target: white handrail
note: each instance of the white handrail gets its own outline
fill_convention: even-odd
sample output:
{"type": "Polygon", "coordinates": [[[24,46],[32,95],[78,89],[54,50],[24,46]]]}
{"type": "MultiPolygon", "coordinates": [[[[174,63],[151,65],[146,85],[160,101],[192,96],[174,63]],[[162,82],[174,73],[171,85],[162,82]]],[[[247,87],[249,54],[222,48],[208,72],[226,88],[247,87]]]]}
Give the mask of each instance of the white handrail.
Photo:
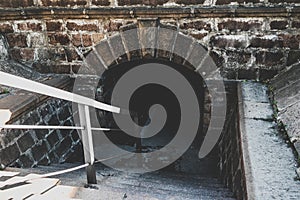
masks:
{"type": "Polygon", "coordinates": [[[40,83],[20,77],[3,72],[0,71],[0,84],[7,86],[21,89],[36,93],[53,97],[73,102],[80,104],[86,105],[99,109],[115,113],[120,113],[120,108],[103,103],[97,101],[80,95],[69,92],[56,88],[40,83]]]}

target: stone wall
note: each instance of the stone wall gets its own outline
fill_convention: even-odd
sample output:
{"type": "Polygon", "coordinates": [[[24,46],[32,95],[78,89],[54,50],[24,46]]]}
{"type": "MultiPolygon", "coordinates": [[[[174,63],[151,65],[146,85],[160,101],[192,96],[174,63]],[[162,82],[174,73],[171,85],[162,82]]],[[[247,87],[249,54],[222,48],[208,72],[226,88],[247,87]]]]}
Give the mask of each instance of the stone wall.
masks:
{"type": "MultiPolygon", "coordinates": [[[[63,130],[49,130],[45,129],[41,130],[26,130],[4,129],[0,132],[0,164],[7,166],[11,165],[21,167],[33,167],[37,165],[47,165],[51,163],[55,163],[64,162],[74,158],[72,154],[75,150],[78,154],[74,161],[82,161],[84,155],[80,155],[82,146],[77,131],[63,130]]],[[[48,99],[44,96],[34,94],[21,91],[14,91],[14,93],[0,99],[0,107],[3,108],[10,109],[12,113],[12,118],[9,123],[24,125],[33,125],[74,126],[73,117],[70,103],[62,100],[52,98],[48,99]]],[[[55,78],[45,83],[61,88],[68,86],[68,79],[57,79],[55,78]]]]}
{"type": "Polygon", "coordinates": [[[221,70],[224,76],[231,79],[257,79],[264,80],[272,77],[280,70],[298,61],[300,55],[299,46],[300,37],[299,30],[300,24],[299,13],[299,2],[295,0],[284,1],[270,0],[197,0],[193,1],[179,0],[146,0],[140,1],[118,0],[83,0],[79,1],[71,0],[66,1],[60,0],[31,0],[21,1],[12,0],[0,2],[0,33],[5,38],[10,58],[24,63],[43,73],[76,73],[82,62],[77,50],[84,55],[103,39],[118,32],[123,25],[136,22],[138,18],[160,18],[162,24],[171,24],[177,26],[180,31],[192,37],[208,48],[221,70]]]}

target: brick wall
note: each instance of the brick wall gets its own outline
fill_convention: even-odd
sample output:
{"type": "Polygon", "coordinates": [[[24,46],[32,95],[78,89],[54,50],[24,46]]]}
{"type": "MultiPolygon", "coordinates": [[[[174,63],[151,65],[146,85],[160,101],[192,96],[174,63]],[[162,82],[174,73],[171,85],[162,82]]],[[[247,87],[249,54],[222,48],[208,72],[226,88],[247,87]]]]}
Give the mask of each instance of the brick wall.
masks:
{"type": "Polygon", "coordinates": [[[79,49],[84,54],[92,49],[90,48],[97,44],[103,39],[118,32],[121,26],[136,22],[138,18],[160,17],[161,23],[176,25],[184,33],[192,37],[208,48],[220,68],[223,75],[228,78],[235,79],[258,79],[263,80],[274,76],[280,70],[298,61],[300,54],[299,46],[300,36],[299,30],[300,24],[299,4],[297,0],[284,1],[270,0],[238,0],[234,1],[224,0],[195,0],[191,1],[181,0],[144,0],[140,1],[124,0],[82,0],[78,1],[70,0],[29,0],[23,1],[12,0],[0,2],[0,32],[6,44],[10,58],[24,63],[43,73],[76,73],[82,62],[80,57],[75,49],[79,49]]]}
{"type": "Polygon", "coordinates": [[[247,199],[247,192],[245,180],[245,173],[243,163],[243,156],[241,146],[241,138],[239,128],[239,112],[237,102],[237,87],[236,83],[230,83],[226,83],[228,104],[227,115],[224,127],[222,136],[218,145],[219,155],[219,161],[220,175],[224,183],[234,192],[237,199],[247,199]]]}

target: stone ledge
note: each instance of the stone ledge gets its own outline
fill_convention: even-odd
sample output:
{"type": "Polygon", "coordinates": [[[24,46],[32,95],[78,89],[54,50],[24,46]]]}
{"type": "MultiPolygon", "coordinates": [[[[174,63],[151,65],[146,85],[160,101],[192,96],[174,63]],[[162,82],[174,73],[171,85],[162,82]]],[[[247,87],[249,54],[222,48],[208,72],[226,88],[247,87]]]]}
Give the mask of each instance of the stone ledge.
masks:
{"type": "Polygon", "coordinates": [[[257,93],[259,93],[264,96],[263,100],[267,98],[267,87],[258,83],[249,82],[247,83],[240,83],[238,92],[239,110],[239,130],[241,138],[241,144],[243,155],[243,166],[245,174],[244,174],[247,190],[247,199],[283,199],[299,199],[300,197],[299,188],[300,182],[295,180],[296,174],[296,162],[292,150],[279,135],[275,122],[264,118],[265,113],[270,113],[271,109],[271,103],[269,102],[260,103],[260,107],[256,117],[253,113],[247,116],[245,103],[250,102],[254,104],[260,102],[257,98],[257,93]],[[247,91],[247,96],[242,92],[247,91]],[[260,92],[264,90],[264,94],[260,92]],[[252,98],[248,98],[252,95],[252,98]]]}
{"type": "MultiPolygon", "coordinates": [[[[3,109],[8,109],[12,112],[12,116],[10,121],[7,123],[9,123],[16,120],[19,116],[28,111],[36,107],[45,101],[51,97],[49,97],[44,95],[36,94],[21,90],[15,92],[15,93],[5,97],[0,100],[0,108],[3,109]]],[[[67,88],[69,85],[71,80],[70,78],[65,76],[66,77],[56,77],[50,78],[42,83],[44,83],[44,84],[55,87],[61,89],[67,88]]]]}
{"type": "Polygon", "coordinates": [[[95,19],[111,17],[135,18],[140,17],[145,18],[150,17],[173,18],[203,18],[226,17],[295,17],[300,16],[300,7],[298,6],[291,7],[277,6],[270,7],[264,6],[243,7],[231,6],[226,6],[208,7],[198,6],[188,7],[190,6],[182,7],[157,7],[157,8],[142,6],[137,7],[117,7],[113,8],[109,7],[86,8],[82,7],[75,8],[55,7],[41,7],[19,8],[0,8],[0,16],[1,20],[33,19],[58,19],[62,18],[75,19],[95,19]]]}

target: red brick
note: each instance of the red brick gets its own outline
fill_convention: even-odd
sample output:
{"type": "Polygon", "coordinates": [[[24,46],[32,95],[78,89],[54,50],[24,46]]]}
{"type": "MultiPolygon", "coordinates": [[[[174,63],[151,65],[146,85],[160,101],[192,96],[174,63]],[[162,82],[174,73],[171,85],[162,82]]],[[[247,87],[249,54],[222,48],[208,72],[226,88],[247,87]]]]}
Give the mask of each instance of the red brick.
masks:
{"type": "Polygon", "coordinates": [[[110,21],[109,20],[108,24],[105,24],[104,26],[104,30],[105,28],[108,32],[119,31],[121,26],[123,25],[122,22],[110,21]]]}
{"type": "Polygon", "coordinates": [[[10,33],[12,34],[7,34],[7,41],[10,47],[27,47],[27,35],[23,34],[18,34],[10,33]]]}
{"type": "Polygon", "coordinates": [[[76,34],[72,35],[72,43],[75,47],[79,47],[82,46],[81,38],[80,34],[76,34]]]}
{"type": "Polygon", "coordinates": [[[67,26],[68,30],[75,31],[98,31],[98,28],[97,24],[85,22],[88,24],[78,24],[74,22],[68,22],[66,26],[67,26]]]}
{"type": "Polygon", "coordinates": [[[84,47],[92,46],[92,39],[91,35],[87,34],[82,34],[82,42],[84,47]]]}
{"type": "Polygon", "coordinates": [[[237,2],[241,4],[248,3],[259,3],[259,0],[217,0],[216,4],[218,5],[229,4],[232,2],[237,2]]]}
{"type": "Polygon", "coordinates": [[[284,56],[283,52],[276,52],[260,51],[261,52],[257,52],[255,56],[256,58],[256,63],[258,64],[262,64],[268,66],[270,66],[283,65],[283,60],[284,56]]]}
{"type": "Polygon", "coordinates": [[[85,47],[92,46],[92,39],[91,35],[87,34],[75,34],[73,35],[72,36],[72,41],[73,45],[77,47],[81,46],[85,47]]]}
{"type": "Polygon", "coordinates": [[[168,0],[118,0],[118,5],[120,6],[129,5],[127,6],[132,5],[148,5],[152,6],[163,5],[163,4],[168,2],[168,0]]]}
{"type": "Polygon", "coordinates": [[[70,39],[68,35],[61,33],[55,33],[51,34],[48,34],[49,42],[50,44],[55,45],[59,44],[64,45],[68,45],[70,43],[70,39]]]}
{"type": "Polygon", "coordinates": [[[295,28],[300,28],[300,21],[293,21],[292,23],[292,27],[295,28]]]}
{"type": "Polygon", "coordinates": [[[12,25],[10,24],[0,24],[0,33],[13,33],[14,32],[13,29],[12,25]]]}
{"type": "Polygon", "coordinates": [[[10,2],[10,6],[8,7],[16,7],[14,8],[19,7],[29,7],[34,6],[34,1],[32,0],[9,0],[11,1],[7,0],[8,1],[10,2]]]}
{"type": "Polygon", "coordinates": [[[175,3],[188,5],[203,4],[205,0],[175,0],[175,3]]]}
{"type": "Polygon", "coordinates": [[[291,49],[299,49],[300,37],[300,35],[294,35],[284,34],[280,34],[279,37],[280,38],[282,39],[284,43],[283,46],[286,47],[290,48],[291,49]]]}
{"type": "Polygon", "coordinates": [[[257,38],[253,38],[251,41],[251,45],[249,46],[258,48],[260,47],[263,48],[268,48],[283,47],[283,40],[278,39],[270,40],[272,39],[257,38]]]}
{"type": "Polygon", "coordinates": [[[108,0],[92,0],[92,4],[98,6],[109,6],[110,5],[110,1],[108,0]]]}
{"type": "Polygon", "coordinates": [[[42,29],[42,24],[40,23],[22,23],[18,24],[18,29],[22,31],[29,31],[27,30],[36,31],[42,31],[43,27],[42,29]]]}
{"type": "Polygon", "coordinates": [[[87,0],[76,0],[78,1],[72,0],[54,0],[56,1],[50,0],[40,0],[42,1],[42,5],[45,6],[60,6],[64,7],[69,6],[85,6],[87,4],[87,0]]]}
{"type": "Polygon", "coordinates": [[[225,29],[231,31],[235,31],[239,30],[244,31],[259,29],[262,27],[261,23],[256,21],[244,22],[229,20],[228,21],[222,22],[221,21],[218,25],[218,29],[220,30],[224,30],[225,29]]]}
{"type": "Polygon", "coordinates": [[[191,33],[190,35],[196,39],[199,40],[203,39],[206,35],[207,37],[207,33],[191,33]]]}
{"type": "Polygon", "coordinates": [[[47,31],[62,31],[62,23],[58,21],[47,21],[46,23],[46,27],[47,31]]]}
{"type": "Polygon", "coordinates": [[[192,22],[185,22],[180,25],[180,28],[183,29],[190,29],[190,28],[198,30],[204,30],[202,29],[209,31],[213,30],[211,29],[211,25],[203,21],[194,21],[192,22]]]}
{"type": "Polygon", "coordinates": [[[281,30],[286,29],[288,25],[288,21],[272,21],[270,24],[271,29],[276,29],[281,30]]]}

